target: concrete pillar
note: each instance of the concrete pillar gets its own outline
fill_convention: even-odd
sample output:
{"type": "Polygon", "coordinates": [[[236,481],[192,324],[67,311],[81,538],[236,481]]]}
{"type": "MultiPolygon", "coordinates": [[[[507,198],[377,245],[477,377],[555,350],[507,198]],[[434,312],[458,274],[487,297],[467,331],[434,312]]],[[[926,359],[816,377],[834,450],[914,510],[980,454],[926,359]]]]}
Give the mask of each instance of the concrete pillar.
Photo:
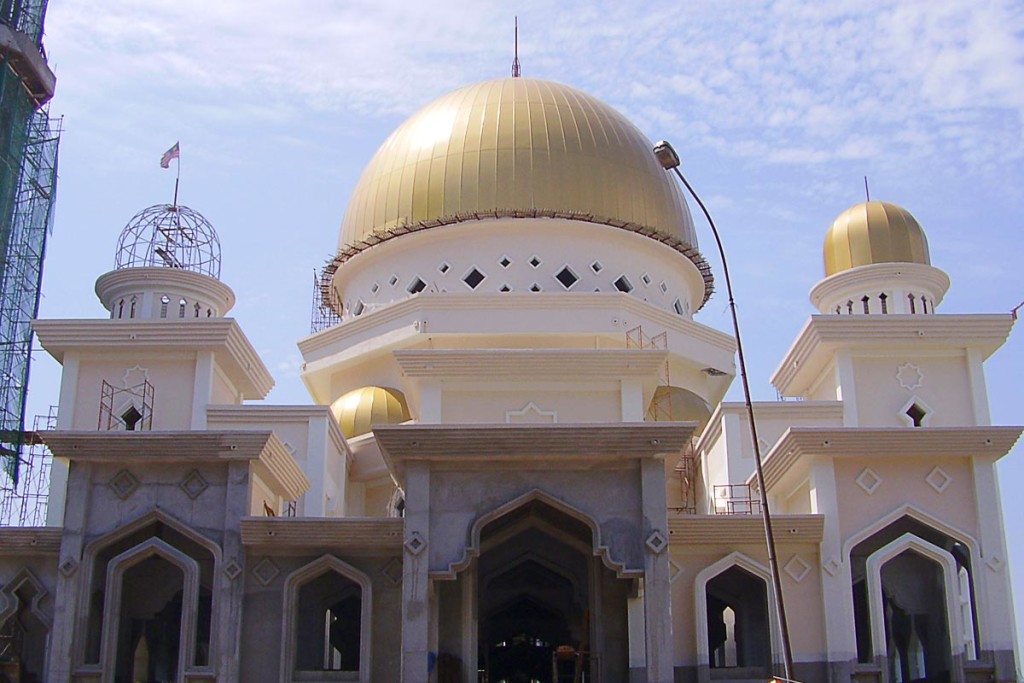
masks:
{"type": "Polygon", "coordinates": [[[192,402],[191,423],[189,428],[193,430],[205,430],[207,426],[207,408],[212,398],[214,366],[214,355],[212,351],[199,351],[196,357],[192,402]]]}
{"type": "Polygon", "coordinates": [[[662,457],[640,460],[640,470],[642,499],[644,571],[644,614],[645,618],[647,679],[648,683],[672,683],[674,678],[672,663],[672,626],[670,608],[671,603],[667,513],[664,465],[662,457]]]}
{"type": "Polygon", "coordinates": [[[404,539],[402,627],[402,683],[428,683],[429,616],[429,525],[430,473],[426,463],[411,462],[407,464],[405,477],[406,503],[404,522],[404,539]]]}
{"type": "Polygon", "coordinates": [[[646,637],[643,582],[638,580],[637,596],[627,598],[627,617],[629,640],[629,667],[632,679],[634,671],[644,672],[646,665],[646,637]]]}
{"type": "MultiPolygon", "coordinates": [[[[219,653],[216,662],[218,676],[217,681],[225,683],[238,683],[243,599],[244,593],[244,572],[232,580],[222,571],[218,571],[216,594],[214,598],[218,605],[214,652],[219,653]]],[[[249,461],[229,463],[223,527],[222,567],[233,561],[244,570],[245,554],[241,541],[240,520],[249,513],[249,461]]]]}

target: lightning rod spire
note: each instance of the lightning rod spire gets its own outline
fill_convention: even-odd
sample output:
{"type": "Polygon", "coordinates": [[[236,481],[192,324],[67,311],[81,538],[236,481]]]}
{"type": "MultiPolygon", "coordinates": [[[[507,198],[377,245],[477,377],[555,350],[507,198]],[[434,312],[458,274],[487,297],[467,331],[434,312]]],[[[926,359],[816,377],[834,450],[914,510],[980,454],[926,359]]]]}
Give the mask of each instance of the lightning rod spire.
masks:
{"type": "Polygon", "coordinates": [[[514,40],[514,58],[512,64],[512,78],[519,78],[521,75],[521,69],[518,54],[518,16],[515,17],[514,40]]]}

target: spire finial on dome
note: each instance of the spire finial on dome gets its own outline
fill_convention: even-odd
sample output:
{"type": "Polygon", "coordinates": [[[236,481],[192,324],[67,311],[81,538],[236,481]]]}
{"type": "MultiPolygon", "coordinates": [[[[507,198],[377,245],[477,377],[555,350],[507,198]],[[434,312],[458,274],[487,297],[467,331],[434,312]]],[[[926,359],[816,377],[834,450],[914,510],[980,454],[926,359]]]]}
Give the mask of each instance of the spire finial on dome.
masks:
{"type": "Polygon", "coordinates": [[[520,62],[518,56],[518,17],[515,15],[514,24],[514,58],[512,64],[512,78],[519,78],[521,74],[520,62]]]}

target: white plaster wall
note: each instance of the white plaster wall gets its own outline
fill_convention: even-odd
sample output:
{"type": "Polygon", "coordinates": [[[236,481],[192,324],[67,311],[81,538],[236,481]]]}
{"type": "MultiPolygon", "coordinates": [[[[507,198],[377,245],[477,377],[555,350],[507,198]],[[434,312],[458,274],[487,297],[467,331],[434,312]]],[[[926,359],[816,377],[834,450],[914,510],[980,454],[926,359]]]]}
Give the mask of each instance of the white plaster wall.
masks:
{"type": "Polygon", "coordinates": [[[856,385],[857,407],[859,426],[885,427],[908,426],[900,416],[903,408],[912,397],[918,397],[932,409],[926,424],[930,427],[945,426],[960,426],[976,424],[966,360],[963,354],[943,356],[892,356],[888,358],[854,358],[853,362],[856,385]],[[910,389],[902,387],[897,378],[898,369],[907,362],[919,367],[922,377],[920,386],[910,389]]]}
{"type": "MultiPolygon", "coordinates": [[[[127,361],[122,355],[82,356],[78,368],[78,378],[74,401],[74,414],[71,419],[70,429],[85,430],[97,430],[100,408],[102,384],[104,380],[116,388],[124,388],[124,379],[126,371],[137,366],[145,369],[148,380],[153,386],[153,430],[181,430],[190,429],[193,399],[195,360],[193,355],[162,354],[158,357],[133,354],[127,361]]],[[[115,395],[114,406],[115,412],[127,398],[126,394],[115,395]]],[[[142,377],[141,373],[137,371],[131,377],[142,377]]]]}
{"type": "MultiPolygon", "coordinates": [[[[521,411],[532,401],[541,411],[556,411],[558,423],[613,422],[621,420],[621,403],[619,393],[615,391],[584,388],[574,391],[564,391],[533,389],[492,389],[482,388],[478,390],[442,390],[442,420],[446,423],[506,423],[506,411],[521,411]]],[[[529,415],[527,421],[546,421],[541,416],[529,415]]]]}

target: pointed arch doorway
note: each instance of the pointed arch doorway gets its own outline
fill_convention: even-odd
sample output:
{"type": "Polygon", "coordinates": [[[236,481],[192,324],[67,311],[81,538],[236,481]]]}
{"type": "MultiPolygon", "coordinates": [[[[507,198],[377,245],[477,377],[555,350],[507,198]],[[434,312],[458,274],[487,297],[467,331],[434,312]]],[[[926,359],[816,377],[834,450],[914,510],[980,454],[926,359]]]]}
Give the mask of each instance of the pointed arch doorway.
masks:
{"type": "Polygon", "coordinates": [[[541,499],[531,499],[487,523],[480,531],[480,554],[471,573],[474,587],[476,662],[477,680],[493,683],[547,683],[553,679],[575,683],[623,680],[628,676],[627,600],[633,582],[618,579],[594,554],[593,530],[587,523],[541,499]]]}

